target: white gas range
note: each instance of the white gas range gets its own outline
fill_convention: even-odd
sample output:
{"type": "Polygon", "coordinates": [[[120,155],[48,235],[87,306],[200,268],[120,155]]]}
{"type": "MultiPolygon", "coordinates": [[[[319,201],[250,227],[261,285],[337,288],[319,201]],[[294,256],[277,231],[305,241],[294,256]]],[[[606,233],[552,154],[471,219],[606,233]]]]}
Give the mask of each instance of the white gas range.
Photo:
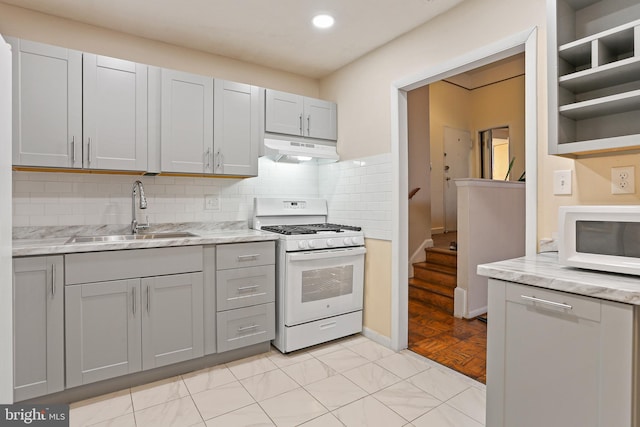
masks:
{"type": "Polygon", "coordinates": [[[286,353],[362,331],[362,318],[364,271],[364,234],[359,227],[330,224],[326,223],[328,211],[326,199],[267,198],[255,198],[254,204],[253,228],[281,234],[277,244],[276,334],[274,344],[279,350],[286,353]]]}

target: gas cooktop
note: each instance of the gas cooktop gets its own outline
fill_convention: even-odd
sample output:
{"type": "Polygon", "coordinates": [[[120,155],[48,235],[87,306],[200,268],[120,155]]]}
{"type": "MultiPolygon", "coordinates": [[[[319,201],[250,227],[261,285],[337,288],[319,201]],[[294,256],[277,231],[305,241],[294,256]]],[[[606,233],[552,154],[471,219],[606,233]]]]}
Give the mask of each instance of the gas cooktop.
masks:
{"type": "Polygon", "coordinates": [[[262,226],[260,230],[273,232],[285,235],[301,235],[306,234],[331,233],[339,233],[347,231],[361,231],[361,227],[342,225],[327,223],[321,223],[317,224],[291,225],[282,225],[262,226]]]}

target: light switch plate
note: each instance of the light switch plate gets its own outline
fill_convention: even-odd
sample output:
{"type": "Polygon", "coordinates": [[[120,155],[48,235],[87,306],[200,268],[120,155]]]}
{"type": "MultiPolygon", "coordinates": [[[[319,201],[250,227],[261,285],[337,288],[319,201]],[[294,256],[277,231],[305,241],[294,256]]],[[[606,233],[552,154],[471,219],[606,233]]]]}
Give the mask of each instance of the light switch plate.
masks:
{"type": "Polygon", "coordinates": [[[554,172],[553,189],[554,195],[572,195],[572,170],[558,170],[554,172]]]}
{"type": "Polygon", "coordinates": [[[208,211],[219,211],[220,209],[219,200],[219,196],[217,195],[205,195],[205,205],[204,209],[208,211]]]}
{"type": "Polygon", "coordinates": [[[624,167],[617,167],[611,168],[611,194],[635,194],[635,170],[634,166],[626,166],[624,167]]]}

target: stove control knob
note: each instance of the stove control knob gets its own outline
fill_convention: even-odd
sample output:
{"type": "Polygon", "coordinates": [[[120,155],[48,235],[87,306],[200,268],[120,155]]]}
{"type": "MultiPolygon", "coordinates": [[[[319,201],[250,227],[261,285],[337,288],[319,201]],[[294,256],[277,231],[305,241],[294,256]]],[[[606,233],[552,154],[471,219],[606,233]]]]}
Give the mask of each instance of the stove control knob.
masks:
{"type": "Polygon", "coordinates": [[[358,245],[363,245],[364,243],[364,239],[361,237],[354,237],[353,240],[353,244],[358,245]]]}
{"type": "Polygon", "coordinates": [[[307,241],[303,240],[302,240],[298,242],[298,248],[301,249],[306,249],[307,247],[307,241]]]}
{"type": "Polygon", "coordinates": [[[311,240],[308,243],[308,247],[310,248],[314,248],[316,245],[315,241],[311,240]]]}
{"type": "Polygon", "coordinates": [[[350,245],[354,244],[354,239],[350,237],[347,237],[343,239],[344,244],[346,245],[350,245]]]}
{"type": "Polygon", "coordinates": [[[335,246],[335,242],[334,239],[327,239],[326,244],[328,247],[332,247],[335,246]]]}

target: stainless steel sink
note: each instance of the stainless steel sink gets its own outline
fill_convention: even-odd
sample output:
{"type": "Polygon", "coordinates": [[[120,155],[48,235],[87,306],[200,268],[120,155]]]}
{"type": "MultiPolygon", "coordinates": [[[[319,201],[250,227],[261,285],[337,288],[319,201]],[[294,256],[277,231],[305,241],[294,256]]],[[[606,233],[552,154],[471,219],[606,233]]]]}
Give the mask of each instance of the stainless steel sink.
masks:
{"type": "Polygon", "coordinates": [[[116,242],[138,240],[169,239],[175,238],[196,237],[198,236],[189,232],[161,232],[159,233],[146,233],[126,235],[114,235],[92,236],[75,236],[66,241],[65,244],[82,243],[113,242],[116,242]]]}

